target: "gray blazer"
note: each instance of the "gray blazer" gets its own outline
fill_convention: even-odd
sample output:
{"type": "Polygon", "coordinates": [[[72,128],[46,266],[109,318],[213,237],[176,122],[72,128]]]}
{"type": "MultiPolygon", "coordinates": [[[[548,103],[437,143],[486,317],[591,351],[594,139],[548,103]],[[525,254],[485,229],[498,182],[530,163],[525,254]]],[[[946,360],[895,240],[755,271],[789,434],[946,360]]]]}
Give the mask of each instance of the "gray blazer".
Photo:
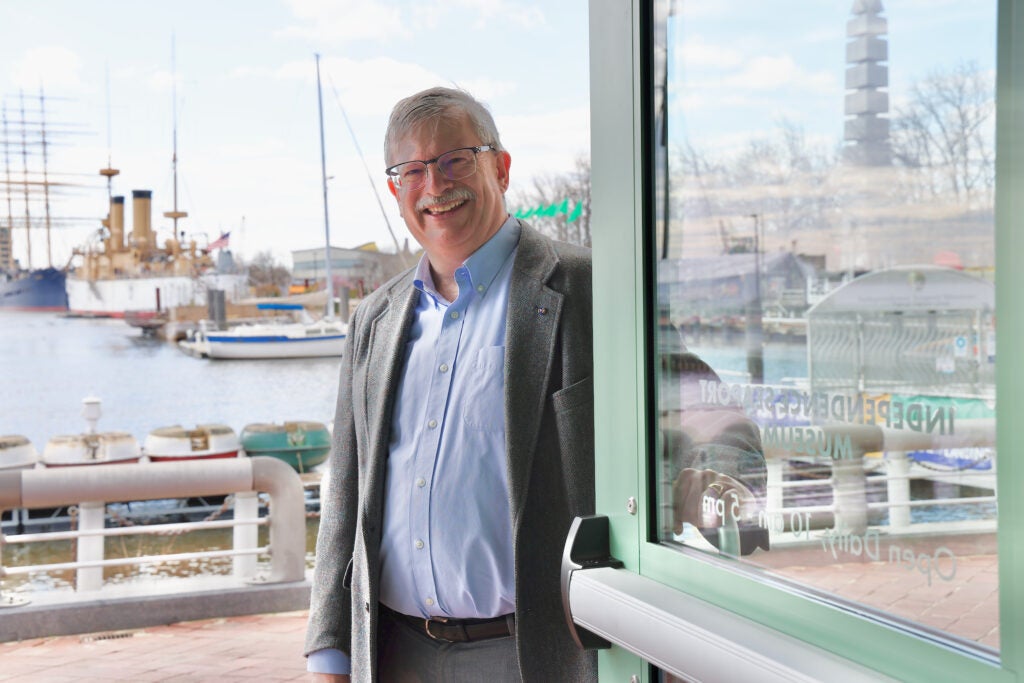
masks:
{"type": "MultiPolygon", "coordinates": [[[[591,260],[588,249],[551,241],[524,223],[511,277],[505,352],[505,407],[507,460],[515,557],[517,648],[524,681],[596,681],[596,657],[575,647],[561,610],[559,570],[563,546],[573,516],[594,514],[591,260]]],[[[351,654],[353,681],[376,681],[380,535],[382,528],[384,486],[394,399],[402,369],[405,343],[418,296],[410,270],[390,281],[364,300],[352,317],[342,363],[329,476],[324,483],[316,563],[305,651],[334,647],[351,654]]]]}

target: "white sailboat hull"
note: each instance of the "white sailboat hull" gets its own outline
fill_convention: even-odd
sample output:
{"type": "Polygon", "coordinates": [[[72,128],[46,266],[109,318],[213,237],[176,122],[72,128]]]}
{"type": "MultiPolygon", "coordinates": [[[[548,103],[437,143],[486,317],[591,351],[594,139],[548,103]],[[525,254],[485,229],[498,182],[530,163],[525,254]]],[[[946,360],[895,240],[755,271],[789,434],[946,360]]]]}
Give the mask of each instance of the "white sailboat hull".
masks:
{"type": "Polygon", "coordinates": [[[344,345],[344,335],[310,339],[295,338],[291,339],[263,339],[211,337],[207,339],[206,357],[217,359],[259,359],[324,357],[341,356],[344,345]]]}
{"type": "Polygon", "coordinates": [[[341,356],[344,346],[348,326],[341,322],[323,320],[315,321],[284,323],[267,323],[239,325],[224,331],[206,330],[195,331],[188,339],[179,342],[179,346],[191,355],[213,359],[258,359],[326,357],[341,356]]]}

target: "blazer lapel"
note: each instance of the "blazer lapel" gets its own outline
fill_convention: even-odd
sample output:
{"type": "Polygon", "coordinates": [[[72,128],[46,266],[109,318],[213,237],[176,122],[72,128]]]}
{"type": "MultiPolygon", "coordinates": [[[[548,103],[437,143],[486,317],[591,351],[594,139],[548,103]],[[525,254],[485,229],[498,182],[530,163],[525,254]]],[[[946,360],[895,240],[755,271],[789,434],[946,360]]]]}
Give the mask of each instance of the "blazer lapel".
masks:
{"type": "Polygon", "coordinates": [[[367,429],[370,458],[366,486],[363,497],[365,512],[374,523],[366,531],[380,532],[380,515],[383,505],[383,486],[389,449],[392,412],[405,355],[405,344],[419,294],[418,290],[411,286],[411,276],[389,293],[387,305],[372,322],[369,337],[367,371],[364,383],[365,391],[367,429]]]}
{"type": "Polygon", "coordinates": [[[525,493],[527,489],[547,395],[556,345],[563,300],[563,295],[547,287],[546,283],[558,261],[550,247],[524,224],[512,273],[506,334],[505,376],[506,380],[505,401],[506,439],[513,529],[517,529],[525,493]]]}

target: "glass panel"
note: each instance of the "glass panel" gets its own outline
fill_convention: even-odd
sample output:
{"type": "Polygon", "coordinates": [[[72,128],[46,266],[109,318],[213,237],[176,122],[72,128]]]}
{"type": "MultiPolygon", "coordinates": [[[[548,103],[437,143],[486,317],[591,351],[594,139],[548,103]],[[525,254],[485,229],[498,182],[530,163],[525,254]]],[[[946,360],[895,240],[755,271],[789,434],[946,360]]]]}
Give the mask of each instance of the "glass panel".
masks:
{"type": "Polygon", "coordinates": [[[991,652],[999,647],[995,472],[994,157],[995,3],[964,0],[931,3],[866,0],[830,2],[706,0],[657,4],[654,108],[655,220],[653,243],[657,321],[658,541],[736,558],[738,565],[894,623],[991,652]]]}

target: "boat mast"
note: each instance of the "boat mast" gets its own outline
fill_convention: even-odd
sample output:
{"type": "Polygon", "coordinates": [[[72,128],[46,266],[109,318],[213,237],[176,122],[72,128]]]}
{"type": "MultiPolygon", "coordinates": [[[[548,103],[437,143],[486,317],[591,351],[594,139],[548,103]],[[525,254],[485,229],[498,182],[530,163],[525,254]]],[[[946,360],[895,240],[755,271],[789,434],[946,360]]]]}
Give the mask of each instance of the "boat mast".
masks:
{"type": "Polygon", "coordinates": [[[119,170],[112,167],[112,137],[110,93],[109,68],[107,68],[105,82],[106,88],[106,101],[107,119],[106,123],[107,133],[108,159],[107,166],[99,171],[100,175],[106,177],[108,196],[107,200],[108,212],[108,221],[109,219],[109,209],[112,197],[112,183],[114,176],[119,175],[119,170]]]}
{"type": "Polygon", "coordinates": [[[19,91],[19,99],[21,122],[20,120],[22,147],[24,207],[25,213],[26,253],[26,270],[32,271],[31,226],[28,156],[27,126],[23,91],[19,91]]]}
{"type": "Polygon", "coordinates": [[[5,189],[7,209],[7,230],[5,243],[6,263],[0,263],[0,268],[13,271],[14,267],[13,246],[12,241],[14,226],[13,213],[12,184],[9,148],[10,142],[8,135],[7,100],[4,98],[2,109],[2,129],[4,152],[5,189]]]}
{"type": "Polygon", "coordinates": [[[177,109],[176,84],[177,80],[176,65],[176,43],[172,37],[172,112],[173,120],[172,153],[173,191],[173,210],[164,212],[164,217],[171,218],[173,223],[173,239],[177,240],[182,239],[178,232],[178,220],[188,216],[187,212],[178,210],[178,186],[177,157],[177,109]]]}
{"type": "Polygon", "coordinates": [[[331,270],[331,254],[328,209],[327,181],[325,155],[324,129],[320,72],[320,55],[315,53],[316,61],[317,85],[321,157],[322,183],[324,214],[325,246],[325,270],[327,299],[326,320],[333,320],[334,306],[334,297],[331,270]]]}
{"type": "Polygon", "coordinates": [[[48,145],[46,135],[45,100],[42,87],[40,87],[39,99],[40,103],[40,124],[43,179],[44,205],[45,228],[47,251],[47,265],[52,268],[51,214],[50,209],[50,184],[48,174],[48,145]]]}

